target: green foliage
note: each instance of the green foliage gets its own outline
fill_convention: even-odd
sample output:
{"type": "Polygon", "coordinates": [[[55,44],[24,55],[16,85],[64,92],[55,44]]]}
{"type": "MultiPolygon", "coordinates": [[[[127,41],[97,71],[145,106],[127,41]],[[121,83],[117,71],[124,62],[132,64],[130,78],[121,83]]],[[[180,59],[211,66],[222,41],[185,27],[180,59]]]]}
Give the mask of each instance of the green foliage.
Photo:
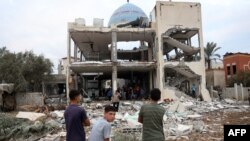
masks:
{"type": "Polygon", "coordinates": [[[229,79],[228,79],[227,83],[229,87],[233,87],[234,85],[234,83],[240,84],[241,82],[243,86],[246,87],[250,87],[250,72],[241,70],[241,72],[240,70],[238,74],[233,77],[229,79]]]}
{"type": "Polygon", "coordinates": [[[23,54],[22,52],[16,53],[12,53],[5,48],[7,47],[2,47],[4,48],[0,48],[0,83],[3,82],[10,83],[14,83],[15,89],[16,92],[21,91],[27,91],[27,87],[28,88],[32,91],[41,91],[41,85],[42,81],[46,80],[48,78],[43,74],[48,74],[52,73],[52,69],[53,65],[49,59],[44,58],[43,54],[38,56],[31,51],[25,51],[23,54]]]}
{"type": "Polygon", "coordinates": [[[221,55],[220,57],[220,54],[216,54],[216,50],[217,52],[220,48],[221,50],[221,47],[217,47],[217,44],[213,42],[208,42],[205,48],[204,47],[205,56],[205,60],[208,65],[208,69],[211,69],[211,61],[213,60],[217,61],[216,60],[220,59],[221,55]]]}

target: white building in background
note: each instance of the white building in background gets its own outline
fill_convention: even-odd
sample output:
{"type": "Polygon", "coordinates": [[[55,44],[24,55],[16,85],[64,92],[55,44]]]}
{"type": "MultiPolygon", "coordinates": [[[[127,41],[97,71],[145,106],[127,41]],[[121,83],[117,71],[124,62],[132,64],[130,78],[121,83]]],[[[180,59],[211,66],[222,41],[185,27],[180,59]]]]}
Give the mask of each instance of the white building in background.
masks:
{"type": "MultiPolygon", "coordinates": [[[[95,19],[94,26],[88,26],[81,22],[77,22],[68,23],[68,62],[70,62],[68,69],[80,76],[85,83],[95,77],[80,75],[83,73],[102,73],[96,80],[100,83],[104,80],[112,80],[112,85],[113,93],[117,88],[117,79],[124,79],[129,82],[128,86],[138,85],[148,92],[153,88],[159,88],[162,92],[162,98],[175,98],[175,90],[179,89],[189,94],[190,88],[194,83],[197,88],[197,94],[201,94],[204,100],[210,101],[211,99],[206,88],[205,66],[201,11],[201,3],[186,2],[157,1],[150,14],[150,18],[138,7],[130,3],[127,3],[116,9],[110,19],[107,27],[103,26],[103,19],[95,19]],[[133,42],[136,41],[141,44],[130,50],[118,50],[120,42],[133,42]],[[71,54],[71,41],[74,41],[74,52],[71,54]],[[69,57],[73,54],[75,62],[69,57]],[[80,60],[76,61],[79,56],[80,60]]],[[[84,83],[80,87],[84,89],[88,89],[84,83]]],[[[69,82],[70,73],[67,73],[67,82],[69,82]]]]}

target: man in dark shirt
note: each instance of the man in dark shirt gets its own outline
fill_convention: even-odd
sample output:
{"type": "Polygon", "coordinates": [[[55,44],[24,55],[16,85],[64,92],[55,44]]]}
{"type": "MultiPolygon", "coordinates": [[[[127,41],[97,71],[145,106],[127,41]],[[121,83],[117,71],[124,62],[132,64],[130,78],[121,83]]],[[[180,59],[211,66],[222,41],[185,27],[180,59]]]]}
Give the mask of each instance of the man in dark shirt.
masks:
{"type": "Polygon", "coordinates": [[[78,105],[80,103],[81,97],[80,92],[76,90],[71,90],[69,94],[70,102],[70,104],[65,111],[64,116],[66,124],[66,129],[67,133],[66,138],[67,141],[84,141],[86,140],[84,126],[90,126],[90,121],[87,116],[86,113],[86,111],[78,105]]]}

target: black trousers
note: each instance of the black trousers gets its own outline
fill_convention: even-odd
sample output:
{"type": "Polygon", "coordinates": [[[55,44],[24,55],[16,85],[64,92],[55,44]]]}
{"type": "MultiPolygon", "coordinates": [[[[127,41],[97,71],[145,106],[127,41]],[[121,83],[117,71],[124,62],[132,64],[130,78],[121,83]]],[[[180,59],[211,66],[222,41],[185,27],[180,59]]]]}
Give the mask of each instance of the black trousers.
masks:
{"type": "Polygon", "coordinates": [[[116,109],[117,112],[119,108],[119,102],[113,102],[113,107],[117,108],[116,109]]]}

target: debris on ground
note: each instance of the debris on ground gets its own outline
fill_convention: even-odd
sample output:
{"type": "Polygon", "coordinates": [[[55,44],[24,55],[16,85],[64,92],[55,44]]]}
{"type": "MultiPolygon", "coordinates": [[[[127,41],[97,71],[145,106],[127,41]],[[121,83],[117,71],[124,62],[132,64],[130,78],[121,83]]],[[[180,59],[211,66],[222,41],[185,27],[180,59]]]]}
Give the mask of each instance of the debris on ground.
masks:
{"type": "MultiPolygon", "coordinates": [[[[164,116],[164,130],[166,141],[176,141],[174,140],[182,141],[195,140],[204,141],[223,140],[223,124],[250,124],[250,109],[247,102],[243,102],[235,101],[231,99],[228,99],[221,101],[214,100],[213,102],[206,102],[197,100],[186,95],[182,95],[177,99],[174,100],[170,99],[166,99],[158,103],[166,109],[166,112],[164,116]]],[[[65,140],[66,133],[65,128],[65,120],[63,114],[64,114],[65,106],[55,107],[51,108],[51,106],[35,107],[27,105],[19,109],[25,109],[26,112],[20,112],[13,114],[1,114],[0,125],[0,140],[28,140],[51,141],[56,141],[65,140]],[[45,107],[45,111],[37,111],[37,109],[45,107]]],[[[116,113],[116,118],[112,124],[112,134],[111,132],[112,141],[140,141],[142,134],[142,124],[137,121],[140,109],[143,104],[149,103],[149,101],[121,101],[120,103],[119,112],[116,113]]],[[[86,128],[86,137],[88,138],[93,124],[99,119],[103,117],[103,110],[106,105],[111,105],[111,101],[94,101],[89,103],[84,103],[81,105],[87,112],[88,116],[91,121],[91,126],[86,128]]]]}
{"type": "MultiPolygon", "coordinates": [[[[8,114],[0,113],[0,139],[1,141],[18,140],[16,141],[21,140],[19,141],[25,140],[30,141],[37,140],[44,137],[45,136],[50,133],[55,133],[62,128],[60,123],[56,124],[52,124],[52,122],[47,122],[48,119],[40,117],[38,118],[35,119],[37,120],[32,119],[34,121],[28,120],[32,118],[27,116],[27,113],[19,113],[19,116],[15,117],[14,115],[8,114]],[[21,118],[16,118],[20,116],[21,118]]],[[[37,114],[39,113],[34,113],[37,114]]]]}

